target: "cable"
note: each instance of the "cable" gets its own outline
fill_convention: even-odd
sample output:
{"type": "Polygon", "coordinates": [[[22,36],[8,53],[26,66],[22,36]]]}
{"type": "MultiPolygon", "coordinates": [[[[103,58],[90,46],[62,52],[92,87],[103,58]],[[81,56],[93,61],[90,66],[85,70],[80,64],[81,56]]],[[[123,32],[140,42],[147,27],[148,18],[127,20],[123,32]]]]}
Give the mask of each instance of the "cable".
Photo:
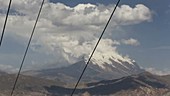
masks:
{"type": "Polygon", "coordinates": [[[0,42],[0,46],[1,46],[4,34],[6,27],[7,22],[10,9],[12,1],[12,0],[9,1],[8,10],[7,11],[5,20],[2,32],[0,42]]]}
{"type": "Polygon", "coordinates": [[[70,96],[73,96],[74,93],[83,75],[87,67],[88,66],[91,59],[98,45],[99,44],[102,37],[107,27],[110,22],[112,17],[113,17],[114,12],[115,12],[117,7],[119,4],[120,0],[118,0],[118,1],[109,19],[107,23],[106,22],[106,26],[105,26],[103,31],[102,32],[102,33],[97,42],[88,60],[85,67],[84,68],[75,86],[70,96]]]}
{"type": "Polygon", "coordinates": [[[21,63],[20,68],[17,75],[16,79],[14,83],[13,88],[11,92],[11,96],[13,96],[13,93],[15,89],[17,81],[18,81],[22,67],[24,63],[28,50],[33,36],[37,23],[40,16],[41,11],[44,3],[44,0],[43,0],[41,4],[41,6],[39,10],[39,12],[34,25],[30,38],[28,44],[23,58],[21,63]]]}

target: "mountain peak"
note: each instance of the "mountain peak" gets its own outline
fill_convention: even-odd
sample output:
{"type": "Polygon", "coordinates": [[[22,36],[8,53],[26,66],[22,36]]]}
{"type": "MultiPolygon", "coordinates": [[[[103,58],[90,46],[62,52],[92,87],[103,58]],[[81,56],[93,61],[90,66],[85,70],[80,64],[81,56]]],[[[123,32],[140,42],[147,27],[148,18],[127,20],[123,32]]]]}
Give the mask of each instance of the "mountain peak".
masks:
{"type": "MultiPolygon", "coordinates": [[[[110,65],[115,68],[117,67],[112,63],[114,62],[121,65],[122,66],[126,67],[127,69],[127,66],[123,64],[125,63],[129,64],[133,66],[135,62],[135,60],[132,60],[127,56],[124,57],[118,54],[97,54],[99,55],[94,55],[91,60],[91,63],[95,65],[97,65],[103,69],[105,69],[106,64],[107,65],[110,65]]],[[[83,57],[85,62],[87,63],[87,62],[89,58],[85,57],[83,57]]]]}

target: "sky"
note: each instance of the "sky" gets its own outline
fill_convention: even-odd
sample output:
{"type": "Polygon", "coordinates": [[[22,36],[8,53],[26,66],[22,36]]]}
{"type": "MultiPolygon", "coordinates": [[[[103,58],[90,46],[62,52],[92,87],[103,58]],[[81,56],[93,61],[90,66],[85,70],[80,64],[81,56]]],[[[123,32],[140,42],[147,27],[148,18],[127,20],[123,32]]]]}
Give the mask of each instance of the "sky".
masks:
{"type": "MultiPolygon", "coordinates": [[[[78,61],[82,60],[83,57],[88,57],[101,33],[114,7],[117,0],[49,0],[45,0],[45,3],[29,50],[27,56],[23,69],[32,69],[52,67],[59,67],[74,63],[78,61]]],[[[138,64],[140,66],[148,71],[160,74],[170,74],[170,45],[169,41],[170,31],[170,19],[169,21],[170,13],[170,0],[159,1],[161,0],[121,0],[121,1],[105,33],[101,41],[94,57],[99,59],[100,56],[113,56],[117,58],[121,58],[123,60],[127,60],[131,59],[136,61],[138,64]]],[[[20,64],[36,17],[42,0],[14,0],[12,3],[11,9],[2,45],[0,48],[0,70],[4,70],[9,72],[13,72],[17,71],[20,64]]],[[[2,29],[6,11],[9,0],[0,0],[0,28],[2,29]]]]}

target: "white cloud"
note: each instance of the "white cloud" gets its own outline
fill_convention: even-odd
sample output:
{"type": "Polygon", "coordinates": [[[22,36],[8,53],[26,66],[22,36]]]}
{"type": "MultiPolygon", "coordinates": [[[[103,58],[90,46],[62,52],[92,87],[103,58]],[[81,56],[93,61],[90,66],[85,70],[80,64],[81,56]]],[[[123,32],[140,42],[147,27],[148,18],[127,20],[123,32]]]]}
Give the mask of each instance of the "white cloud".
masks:
{"type": "Polygon", "coordinates": [[[162,75],[160,76],[165,75],[169,75],[170,73],[170,71],[168,70],[158,70],[154,68],[145,68],[145,70],[152,73],[153,74],[158,75],[162,75]]]}
{"type": "MultiPolygon", "coordinates": [[[[67,6],[61,3],[52,3],[46,0],[36,29],[36,33],[34,36],[32,44],[32,50],[39,52],[47,54],[54,54],[59,61],[63,59],[69,62],[74,62],[78,60],[83,56],[86,55],[88,56],[92,50],[100,33],[107,21],[113,9],[114,5],[104,5],[100,4],[96,5],[92,4],[79,4],[73,7],[67,6]]],[[[22,41],[26,41],[30,35],[30,33],[34,24],[35,20],[41,0],[14,0],[12,5],[12,9],[19,13],[24,15],[10,15],[9,20],[7,26],[6,34],[5,34],[17,39],[19,43],[26,44],[22,41]]],[[[133,8],[128,5],[121,5],[117,10],[112,20],[110,28],[109,27],[110,32],[114,31],[114,27],[117,26],[136,24],[143,22],[150,21],[152,17],[150,9],[145,6],[141,4],[137,4],[135,8],[133,8]]],[[[116,51],[116,45],[120,45],[120,43],[116,41],[106,37],[105,39],[102,39],[96,54],[101,55],[101,54],[108,55],[113,55],[119,58],[126,59],[116,51]]],[[[138,41],[132,38],[128,40],[124,40],[124,44],[136,45],[140,45],[138,41]]],[[[0,8],[4,11],[8,3],[6,0],[0,0],[0,4],[1,4],[0,8]]],[[[0,13],[0,26],[2,26],[4,19],[4,14],[0,13]]]]}
{"type": "Polygon", "coordinates": [[[127,5],[123,5],[117,9],[115,15],[115,19],[116,23],[123,25],[136,24],[140,23],[144,21],[151,21],[152,15],[152,13],[149,8],[148,8],[142,4],[138,4],[134,7],[136,8],[131,8],[131,7],[127,5]]]}
{"type": "MultiPolygon", "coordinates": [[[[58,52],[55,54],[62,56],[68,61],[71,63],[75,62],[79,60],[83,57],[88,57],[88,56],[93,49],[98,39],[98,38],[93,39],[95,40],[89,40],[85,41],[80,39],[79,40],[74,38],[70,38],[70,36],[62,35],[64,36],[60,36],[57,38],[54,36],[48,36],[48,39],[44,39],[40,40],[36,43],[32,44],[35,46],[41,46],[45,45],[47,46],[37,48],[33,47],[35,48],[34,50],[42,52],[46,50],[49,54],[53,54],[53,53],[54,52],[58,52]],[[49,42],[51,43],[46,43],[49,42]],[[41,44],[43,45],[38,45],[41,44]],[[50,53],[49,52],[53,52],[50,53]]],[[[123,59],[123,57],[116,52],[116,45],[119,45],[120,43],[116,41],[114,41],[110,39],[102,39],[97,49],[95,54],[99,54],[98,55],[94,55],[94,58],[103,57],[101,56],[105,55],[109,57],[112,57],[119,58],[123,59]]]]}
{"type": "Polygon", "coordinates": [[[129,39],[123,39],[120,41],[124,44],[129,45],[136,46],[140,45],[140,42],[138,40],[131,38],[129,39]]]}

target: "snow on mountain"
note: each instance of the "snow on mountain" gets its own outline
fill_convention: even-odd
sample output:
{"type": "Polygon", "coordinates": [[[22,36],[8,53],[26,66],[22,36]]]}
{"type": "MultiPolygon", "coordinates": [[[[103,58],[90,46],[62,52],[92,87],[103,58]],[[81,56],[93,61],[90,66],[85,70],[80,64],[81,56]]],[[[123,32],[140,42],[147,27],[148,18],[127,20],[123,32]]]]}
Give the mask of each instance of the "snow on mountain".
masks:
{"type": "MultiPolygon", "coordinates": [[[[125,68],[129,68],[127,66],[123,64],[123,62],[127,62],[129,64],[134,65],[135,60],[131,60],[128,56],[124,56],[124,57],[117,53],[118,52],[113,51],[115,52],[111,52],[109,51],[104,53],[102,52],[96,52],[92,58],[91,60],[92,64],[94,64],[99,66],[104,69],[105,69],[105,65],[107,64],[112,65],[110,66],[117,68],[115,67],[117,66],[113,65],[113,61],[125,67],[125,68]]],[[[89,58],[85,57],[87,58],[84,58],[86,62],[86,64],[89,58]]]]}

